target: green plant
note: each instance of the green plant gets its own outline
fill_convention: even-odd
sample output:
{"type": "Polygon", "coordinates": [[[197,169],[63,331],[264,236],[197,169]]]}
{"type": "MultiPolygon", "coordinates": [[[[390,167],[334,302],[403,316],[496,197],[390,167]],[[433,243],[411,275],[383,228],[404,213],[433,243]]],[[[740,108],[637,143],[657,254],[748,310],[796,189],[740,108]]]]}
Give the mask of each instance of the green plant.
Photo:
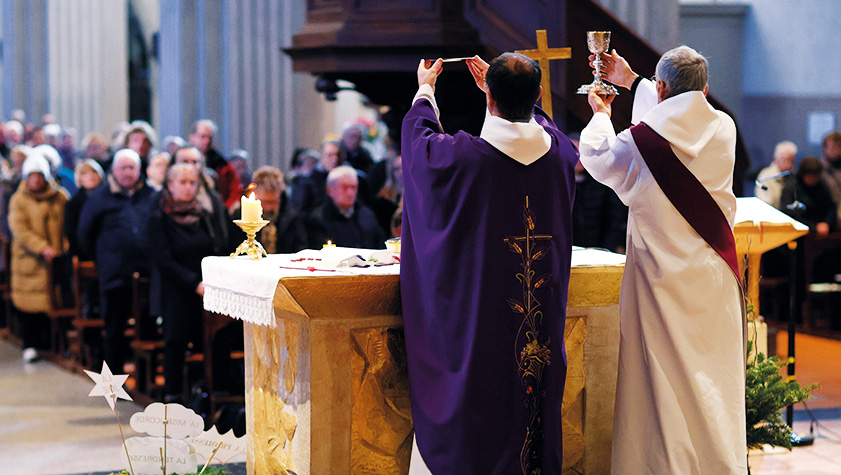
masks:
{"type": "MultiPolygon", "coordinates": [[[[781,413],[782,408],[811,398],[811,392],[820,386],[816,383],[803,388],[794,380],[789,381],[784,379],[779,371],[789,364],[775,356],[767,357],[762,353],[757,353],[754,359],[748,362],[746,374],[746,404],[747,448],[761,448],[764,444],[792,449],[791,439],[792,429],[782,420],[781,413]]],[[[754,342],[748,341],[748,355],[754,342]]]]}

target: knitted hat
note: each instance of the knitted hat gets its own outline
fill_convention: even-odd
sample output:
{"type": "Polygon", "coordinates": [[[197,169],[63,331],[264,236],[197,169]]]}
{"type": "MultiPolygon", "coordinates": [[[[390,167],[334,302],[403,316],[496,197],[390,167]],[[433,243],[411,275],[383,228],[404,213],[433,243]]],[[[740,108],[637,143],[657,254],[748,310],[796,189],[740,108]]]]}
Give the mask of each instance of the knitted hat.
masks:
{"type": "Polygon", "coordinates": [[[40,153],[33,151],[28,155],[23,164],[21,174],[23,179],[26,179],[31,173],[41,173],[48,182],[52,178],[50,170],[50,166],[47,159],[40,153]]]}
{"type": "Polygon", "coordinates": [[[53,146],[46,144],[42,144],[33,148],[34,152],[38,153],[48,160],[52,170],[56,170],[62,167],[62,159],[59,153],[53,146]]]}

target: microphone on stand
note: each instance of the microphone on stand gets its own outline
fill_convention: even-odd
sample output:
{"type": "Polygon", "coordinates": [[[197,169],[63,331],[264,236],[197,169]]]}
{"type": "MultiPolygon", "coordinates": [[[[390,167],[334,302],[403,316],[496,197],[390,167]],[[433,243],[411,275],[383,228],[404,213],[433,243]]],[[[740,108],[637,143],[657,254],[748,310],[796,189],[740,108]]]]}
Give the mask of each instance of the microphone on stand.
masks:
{"type": "Polygon", "coordinates": [[[764,182],[779,178],[787,176],[792,174],[791,170],[785,171],[778,174],[767,177],[760,179],[755,179],[755,185],[760,187],[763,190],[768,190],[767,185],[764,185],[764,182]]]}

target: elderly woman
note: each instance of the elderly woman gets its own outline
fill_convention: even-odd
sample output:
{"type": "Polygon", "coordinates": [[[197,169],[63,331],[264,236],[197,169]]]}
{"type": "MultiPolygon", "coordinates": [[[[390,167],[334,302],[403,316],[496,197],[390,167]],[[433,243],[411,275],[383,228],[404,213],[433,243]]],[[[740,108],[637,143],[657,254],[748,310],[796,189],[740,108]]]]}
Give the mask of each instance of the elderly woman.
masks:
{"type": "Polygon", "coordinates": [[[104,172],[99,163],[91,157],[83,161],[78,163],[75,168],[74,179],[78,190],[66,204],[64,215],[64,230],[70,245],[69,251],[71,255],[80,256],[81,260],[88,260],[92,257],[84,255],[80,246],[76,235],[83,206],[87,200],[88,194],[102,183],[104,176],[104,172]]]}
{"type": "Polygon", "coordinates": [[[77,235],[82,252],[93,258],[99,271],[102,311],[105,322],[105,358],[113,371],[122,372],[128,346],[123,333],[131,311],[132,293],[131,279],[134,271],[148,276],[150,251],[146,228],[154,203],[153,197],[155,193],[141,178],[141,160],[137,153],[129,149],[122,149],[116,152],[106,183],[90,192],[87,200],[82,209],[77,235]]]}
{"type": "Polygon", "coordinates": [[[165,391],[167,401],[177,400],[183,389],[183,367],[186,351],[190,342],[197,344],[201,342],[203,285],[201,271],[201,259],[207,256],[228,254],[232,249],[222,223],[199,203],[200,176],[194,167],[186,164],[174,164],[167,172],[164,189],[160,196],[159,207],[151,216],[148,229],[150,242],[154,242],[153,253],[153,284],[152,305],[163,315],[165,347],[164,354],[165,391]]]}
{"type": "Polygon", "coordinates": [[[53,183],[47,158],[33,152],[25,161],[22,168],[22,182],[10,201],[9,222],[13,236],[12,251],[11,297],[14,305],[21,315],[20,319],[24,351],[23,360],[30,362],[37,358],[37,347],[45,347],[48,324],[45,313],[49,308],[49,276],[51,261],[66,251],[67,243],[63,233],[63,222],[64,206],[68,199],[65,191],[53,183]]]}

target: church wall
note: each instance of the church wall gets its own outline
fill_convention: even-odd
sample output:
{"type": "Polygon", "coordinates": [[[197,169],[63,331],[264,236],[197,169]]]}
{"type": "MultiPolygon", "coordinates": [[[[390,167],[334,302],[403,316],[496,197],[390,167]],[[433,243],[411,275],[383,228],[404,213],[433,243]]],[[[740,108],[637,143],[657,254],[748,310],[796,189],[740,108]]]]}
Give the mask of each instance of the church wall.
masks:
{"type": "MultiPolygon", "coordinates": [[[[784,140],[791,140],[799,147],[798,159],[808,155],[821,156],[820,138],[823,134],[809,128],[810,114],[817,113],[829,118],[835,130],[841,129],[841,66],[835,46],[841,43],[841,11],[834,0],[806,0],[782,4],[771,0],[722,0],[703,2],[695,1],[686,3],[728,4],[747,5],[742,46],[741,86],[742,98],[739,124],[752,161],[751,169],[757,171],[771,162],[775,144],[784,140]]],[[[720,30],[710,29],[706,34],[714,37],[720,30]]],[[[711,81],[711,88],[716,94],[716,89],[711,81]]]]}
{"type": "Polygon", "coordinates": [[[709,62],[709,77],[710,93],[733,113],[738,122],[742,116],[742,49],[732,47],[743,43],[745,18],[750,8],[744,5],[722,5],[718,4],[708,5],[684,4],[680,9],[679,35],[677,44],[682,44],[692,47],[705,56],[709,62]]]}
{"type": "Polygon", "coordinates": [[[678,35],[677,27],[679,12],[678,0],[651,0],[642,2],[634,0],[595,0],[626,25],[647,41],[657,50],[666,51],[676,46],[678,35]]]}

